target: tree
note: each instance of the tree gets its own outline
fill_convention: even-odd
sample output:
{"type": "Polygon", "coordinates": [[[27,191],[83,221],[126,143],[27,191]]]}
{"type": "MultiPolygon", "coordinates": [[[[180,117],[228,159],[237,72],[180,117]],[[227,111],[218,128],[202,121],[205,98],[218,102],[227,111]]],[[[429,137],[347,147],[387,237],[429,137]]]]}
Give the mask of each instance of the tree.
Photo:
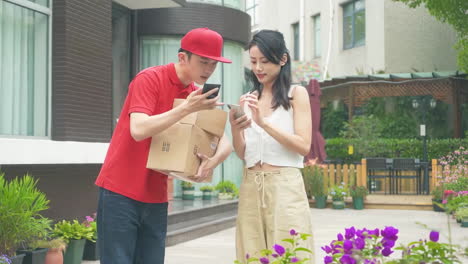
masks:
{"type": "Polygon", "coordinates": [[[458,40],[455,47],[458,51],[458,64],[461,70],[468,73],[468,0],[393,0],[398,2],[402,2],[412,8],[419,7],[422,3],[427,8],[430,14],[440,21],[452,25],[458,36],[458,40]]]}

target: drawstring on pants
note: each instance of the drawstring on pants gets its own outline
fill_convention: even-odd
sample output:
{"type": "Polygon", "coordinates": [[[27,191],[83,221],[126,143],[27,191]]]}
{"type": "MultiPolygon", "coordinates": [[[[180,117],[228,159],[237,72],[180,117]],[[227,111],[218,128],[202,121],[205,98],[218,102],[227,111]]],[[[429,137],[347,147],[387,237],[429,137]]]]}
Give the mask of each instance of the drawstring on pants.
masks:
{"type": "Polygon", "coordinates": [[[265,173],[263,172],[256,172],[255,174],[255,178],[254,180],[258,187],[257,190],[260,191],[261,191],[262,201],[262,208],[266,208],[267,207],[265,201],[265,185],[264,187],[265,181],[265,173]]]}

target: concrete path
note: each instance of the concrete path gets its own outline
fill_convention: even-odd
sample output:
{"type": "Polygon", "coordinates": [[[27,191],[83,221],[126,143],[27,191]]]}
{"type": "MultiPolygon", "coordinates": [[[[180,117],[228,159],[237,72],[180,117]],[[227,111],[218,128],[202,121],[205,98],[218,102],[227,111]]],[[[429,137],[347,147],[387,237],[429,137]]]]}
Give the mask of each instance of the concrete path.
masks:
{"type": "MultiPolygon", "coordinates": [[[[393,210],[369,209],[360,211],[349,209],[342,210],[324,209],[311,209],[313,221],[313,228],[315,244],[316,260],[316,264],[323,263],[323,258],[325,254],[319,247],[330,243],[331,240],[336,239],[336,233],[343,232],[345,227],[355,226],[357,228],[383,228],[390,225],[400,229],[398,243],[406,243],[420,239],[428,239],[430,231],[415,223],[420,222],[435,230],[441,231],[441,241],[448,242],[447,233],[447,219],[445,214],[431,211],[393,210]]],[[[232,264],[235,258],[235,229],[231,228],[220,232],[184,243],[173,246],[166,249],[166,260],[165,264],[232,264]]],[[[468,248],[468,228],[461,228],[454,220],[450,220],[452,231],[452,238],[455,243],[468,248]]],[[[99,262],[85,261],[86,264],[98,264],[99,262]]],[[[468,263],[468,259],[465,259],[463,263],[468,263]]]]}

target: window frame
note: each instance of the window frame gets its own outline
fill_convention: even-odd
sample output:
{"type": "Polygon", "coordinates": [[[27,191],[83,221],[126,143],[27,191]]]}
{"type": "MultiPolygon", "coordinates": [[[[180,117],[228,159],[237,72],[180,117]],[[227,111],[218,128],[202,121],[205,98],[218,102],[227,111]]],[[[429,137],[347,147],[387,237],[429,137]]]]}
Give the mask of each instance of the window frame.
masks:
{"type": "Polygon", "coordinates": [[[293,60],[298,61],[300,60],[300,27],[299,22],[298,22],[291,24],[292,28],[293,46],[293,60]]]}
{"type": "Polygon", "coordinates": [[[251,16],[251,27],[253,27],[259,24],[258,19],[257,13],[259,4],[259,0],[250,0],[254,3],[252,4],[254,5],[248,6],[248,0],[246,0],[245,3],[245,12],[251,16]],[[252,11],[253,16],[250,15],[249,12],[251,9],[252,11]]]}
{"type": "Polygon", "coordinates": [[[366,41],[365,29],[366,31],[365,24],[364,25],[364,36],[363,40],[356,40],[356,14],[362,11],[364,12],[364,20],[365,18],[365,0],[353,0],[342,4],[343,22],[342,26],[343,28],[342,32],[343,40],[343,50],[351,49],[356,47],[363,46],[364,46],[366,41]],[[346,19],[347,17],[351,17],[351,38],[350,43],[346,43],[345,41],[346,19]],[[356,3],[360,1],[364,2],[363,3],[363,7],[359,9],[356,9],[356,3]],[[350,14],[346,14],[345,9],[346,9],[351,6],[352,10],[350,14]]]}
{"type": "Polygon", "coordinates": [[[320,49],[317,49],[317,40],[320,44],[321,40],[321,33],[322,29],[321,22],[321,15],[320,13],[313,16],[312,15],[313,29],[313,33],[314,53],[314,58],[321,58],[322,56],[322,45],[320,45],[320,49]],[[317,28],[317,19],[319,23],[318,31],[317,28]],[[318,41],[317,39],[317,34],[319,37],[318,41]]]}
{"type": "Polygon", "coordinates": [[[53,15],[52,8],[54,0],[48,0],[48,5],[47,7],[43,5],[32,2],[28,0],[0,0],[6,2],[28,9],[32,11],[40,13],[47,16],[47,35],[47,54],[46,58],[47,62],[47,95],[46,102],[47,106],[46,109],[47,113],[45,114],[46,118],[46,136],[39,136],[9,135],[4,135],[0,134],[0,138],[39,139],[51,139],[52,135],[52,128],[51,124],[52,116],[52,45],[53,35],[52,29],[53,15]]]}

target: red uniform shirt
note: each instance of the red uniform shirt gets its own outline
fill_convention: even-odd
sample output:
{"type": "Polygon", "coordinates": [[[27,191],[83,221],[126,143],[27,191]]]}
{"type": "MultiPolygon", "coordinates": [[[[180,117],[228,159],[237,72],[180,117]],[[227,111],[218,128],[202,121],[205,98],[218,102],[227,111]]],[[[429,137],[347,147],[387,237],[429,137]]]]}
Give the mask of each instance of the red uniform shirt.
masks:
{"type": "Polygon", "coordinates": [[[151,67],[139,72],[129,86],[129,90],[103,165],[96,181],[96,185],[138,201],[148,203],[163,203],[168,201],[167,188],[167,176],[146,168],[151,138],[138,142],[133,139],[130,133],[130,114],[135,112],[148,114],[150,116],[160,114],[171,110],[175,98],[185,98],[197,87],[192,83],[185,88],[177,76],[174,64],[151,67]]]}

